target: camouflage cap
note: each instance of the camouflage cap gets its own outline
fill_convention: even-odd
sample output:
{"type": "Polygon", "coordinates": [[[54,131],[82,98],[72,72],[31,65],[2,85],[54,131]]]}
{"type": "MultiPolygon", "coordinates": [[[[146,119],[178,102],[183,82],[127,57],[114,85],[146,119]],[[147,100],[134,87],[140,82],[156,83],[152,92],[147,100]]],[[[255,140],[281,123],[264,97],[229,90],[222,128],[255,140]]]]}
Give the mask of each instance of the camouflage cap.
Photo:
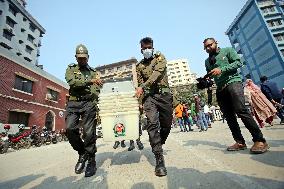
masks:
{"type": "Polygon", "coordinates": [[[87,57],[88,59],[88,50],[85,45],[81,44],[79,44],[76,48],[76,56],[79,57],[87,57]]]}

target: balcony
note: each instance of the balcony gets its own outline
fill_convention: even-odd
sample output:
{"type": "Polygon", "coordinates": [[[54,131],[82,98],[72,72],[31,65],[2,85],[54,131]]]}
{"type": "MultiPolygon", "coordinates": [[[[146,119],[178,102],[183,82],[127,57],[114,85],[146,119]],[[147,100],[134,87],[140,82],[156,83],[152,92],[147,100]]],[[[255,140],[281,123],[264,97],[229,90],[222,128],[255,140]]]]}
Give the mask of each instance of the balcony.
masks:
{"type": "Polygon", "coordinates": [[[284,40],[280,40],[282,41],[276,41],[276,43],[279,47],[283,47],[284,45],[284,40]]]}
{"type": "Polygon", "coordinates": [[[14,31],[14,30],[11,26],[7,25],[5,25],[4,30],[5,30],[13,36],[15,36],[14,31]]]}
{"type": "Polygon", "coordinates": [[[263,15],[266,19],[268,17],[281,15],[281,13],[277,11],[271,11],[273,12],[268,12],[263,14],[263,15]]]}
{"type": "Polygon", "coordinates": [[[265,7],[274,6],[275,5],[273,1],[272,0],[268,0],[266,1],[259,1],[258,3],[259,7],[262,7],[260,8],[265,7]]]}

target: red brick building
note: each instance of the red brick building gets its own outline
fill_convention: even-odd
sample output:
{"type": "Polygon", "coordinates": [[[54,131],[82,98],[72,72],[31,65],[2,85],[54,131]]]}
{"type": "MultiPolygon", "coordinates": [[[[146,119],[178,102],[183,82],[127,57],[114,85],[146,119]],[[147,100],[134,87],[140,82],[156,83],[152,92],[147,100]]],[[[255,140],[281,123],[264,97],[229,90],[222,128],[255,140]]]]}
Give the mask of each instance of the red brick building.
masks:
{"type": "Polygon", "coordinates": [[[12,60],[0,55],[0,108],[0,123],[5,124],[24,124],[29,127],[35,125],[42,127],[45,126],[51,130],[57,130],[65,127],[65,110],[66,100],[68,93],[68,85],[40,68],[32,64],[22,63],[16,59],[12,60]]]}

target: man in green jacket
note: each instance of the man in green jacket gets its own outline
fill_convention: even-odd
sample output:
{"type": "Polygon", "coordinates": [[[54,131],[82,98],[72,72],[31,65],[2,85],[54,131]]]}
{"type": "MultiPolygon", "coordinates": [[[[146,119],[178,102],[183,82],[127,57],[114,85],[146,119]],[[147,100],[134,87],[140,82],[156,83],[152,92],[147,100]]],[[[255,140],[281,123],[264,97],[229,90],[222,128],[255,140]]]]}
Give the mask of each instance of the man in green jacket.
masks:
{"type": "Polygon", "coordinates": [[[204,48],[209,55],[205,62],[206,69],[209,74],[211,74],[214,79],[217,86],[217,90],[216,94],[218,103],[226,119],[233,136],[233,137],[236,142],[235,144],[227,148],[228,151],[234,151],[243,150],[247,148],[246,144],[241,132],[237,119],[236,114],[237,114],[251,134],[252,135],[254,144],[250,150],[252,154],[253,153],[258,154],[266,152],[269,147],[264,138],[262,133],[257,124],[249,112],[245,105],[244,94],[241,82],[242,82],[241,75],[239,74],[237,69],[243,65],[237,52],[232,48],[218,48],[217,41],[213,38],[208,38],[203,41],[204,48]]]}
{"type": "Polygon", "coordinates": [[[65,76],[66,80],[70,87],[69,92],[70,97],[66,108],[66,128],[67,126],[66,132],[69,142],[73,148],[73,149],[77,151],[79,155],[79,159],[75,166],[75,174],[81,174],[85,166],[85,163],[88,159],[88,163],[85,172],[85,177],[93,176],[96,172],[96,167],[95,154],[97,150],[96,147],[96,114],[98,110],[97,106],[96,106],[100,89],[102,82],[98,77],[97,73],[94,68],[93,68],[88,65],[88,61],[89,57],[87,48],[81,44],[76,47],[76,54],[75,56],[78,64],[71,64],[67,67],[65,76]],[[83,135],[84,141],[80,138],[79,129],[79,119],[80,115],[82,119],[81,123],[83,128],[83,135]]]}

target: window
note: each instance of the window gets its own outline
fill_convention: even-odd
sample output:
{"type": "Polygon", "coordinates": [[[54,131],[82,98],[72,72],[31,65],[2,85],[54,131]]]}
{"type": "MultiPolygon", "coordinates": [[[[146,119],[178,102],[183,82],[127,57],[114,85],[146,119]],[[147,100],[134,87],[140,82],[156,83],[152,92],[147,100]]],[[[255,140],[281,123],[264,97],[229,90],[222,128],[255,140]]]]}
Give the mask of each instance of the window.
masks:
{"type": "Polygon", "coordinates": [[[269,27],[273,27],[277,26],[282,25],[282,21],[279,19],[275,20],[267,21],[267,22],[269,26],[269,27]]]}
{"type": "Polygon", "coordinates": [[[28,34],[28,36],[27,40],[31,42],[32,44],[34,40],[35,39],[32,35],[28,34]]]}
{"type": "Polygon", "coordinates": [[[1,42],[0,45],[5,48],[9,50],[13,48],[11,47],[5,43],[1,42]]]}
{"type": "Polygon", "coordinates": [[[281,51],[282,56],[284,56],[284,49],[279,50],[281,51]]]}
{"type": "Polygon", "coordinates": [[[28,126],[29,120],[29,118],[30,114],[28,113],[21,112],[9,111],[9,123],[12,124],[25,124],[23,125],[28,126]]]}
{"type": "Polygon", "coordinates": [[[270,12],[274,12],[275,10],[274,6],[268,8],[270,12]]]}
{"type": "Polygon", "coordinates": [[[26,17],[23,17],[23,20],[24,22],[28,20],[27,19],[26,17]]]}
{"type": "Polygon", "coordinates": [[[15,89],[16,89],[29,93],[33,94],[32,93],[33,82],[27,79],[20,76],[16,75],[15,84],[15,89]]]}
{"type": "Polygon", "coordinates": [[[280,33],[282,34],[275,34],[274,36],[277,42],[278,41],[283,41],[284,39],[284,33],[280,33]]]}
{"type": "Polygon", "coordinates": [[[49,100],[58,101],[58,97],[59,93],[58,92],[48,88],[47,91],[47,95],[49,100]]]}
{"type": "Polygon", "coordinates": [[[21,40],[19,40],[19,44],[22,44],[24,42],[21,40]]]}
{"type": "Polygon", "coordinates": [[[33,50],[30,46],[26,45],[26,47],[25,51],[29,53],[30,54],[31,54],[33,50]]]}
{"type": "Polygon", "coordinates": [[[109,68],[108,71],[108,73],[111,73],[112,72],[112,68],[109,68]]]}
{"type": "Polygon", "coordinates": [[[30,24],[29,29],[33,32],[34,32],[36,28],[35,27],[34,25],[30,24]]]}
{"type": "Polygon", "coordinates": [[[12,34],[6,30],[3,30],[3,37],[4,37],[10,41],[11,41],[11,40],[13,36],[13,34],[12,34]]]}
{"type": "Polygon", "coordinates": [[[21,31],[22,33],[26,31],[24,28],[21,28],[21,31]]]}
{"type": "Polygon", "coordinates": [[[27,57],[26,57],[24,57],[25,60],[29,62],[33,61],[29,58],[27,57]]]}
{"type": "Polygon", "coordinates": [[[101,70],[100,73],[104,75],[105,74],[105,70],[101,70]]]}
{"type": "Polygon", "coordinates": [[[9,7],[9,12],[11,12],[15,17],[17,13],[17,11],[15,7],[14,7],[10,4],[9,7]]]}
{"type": "Polygon", "coordinates": [[[14,28],[14,26],[16,23],[14,20],[7,16],[6,19],[6,24],[13,28],[14,28]]]}
{"type": "Polygon", "coordinates": [[[3,11],[1,10],[0,10],[0,14],[1,16],[3,11]]]}
{"type": "Polygon", "coordinates": [[[118,66],[117,69],[117,71],[122,71],[122,69],[123,71],[122,66],[118,66]]]}
{"type": "Polygon", "coordinates": [[[127,69],[132,69],[132,64],[129,64],[127,65],[126,66],[127,69]]]}

